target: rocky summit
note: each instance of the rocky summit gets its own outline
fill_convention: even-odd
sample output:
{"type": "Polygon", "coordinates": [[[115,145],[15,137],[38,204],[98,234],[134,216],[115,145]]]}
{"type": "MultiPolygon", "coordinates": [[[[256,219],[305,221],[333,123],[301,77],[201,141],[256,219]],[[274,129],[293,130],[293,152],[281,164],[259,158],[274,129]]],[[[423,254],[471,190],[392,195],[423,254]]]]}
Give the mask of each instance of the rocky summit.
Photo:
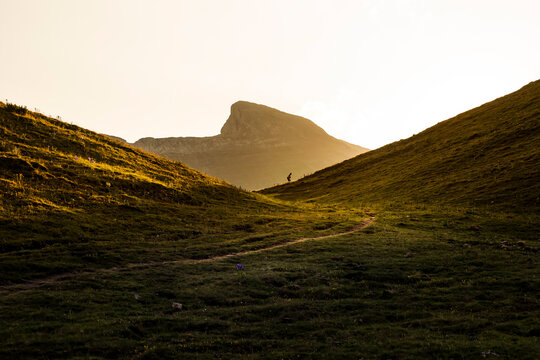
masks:
{"type": "Polygon", "coordinates": [[[367,151],[368,149],[337,139],[327,134],[324,130],[308,119],[280,111],[266,106],[240,100],[231,106],[231,112],[219,135],[208,137],[191,137],[143,138],[135,142],[135,146],[170,159],[180,161],[196,169],[229,182],[248,190],[260,189],[288,181],[287,177],[291,172],[293,180],[367,151]]]}

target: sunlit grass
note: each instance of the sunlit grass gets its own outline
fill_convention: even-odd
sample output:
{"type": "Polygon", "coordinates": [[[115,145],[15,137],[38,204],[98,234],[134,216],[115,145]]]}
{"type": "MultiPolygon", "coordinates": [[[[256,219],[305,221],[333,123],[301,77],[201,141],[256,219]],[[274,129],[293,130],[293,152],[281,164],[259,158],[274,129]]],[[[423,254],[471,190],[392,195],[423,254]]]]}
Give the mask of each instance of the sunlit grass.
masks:
{"type": "Polygon", "coordinates": [[[264,194],[272,194],[287,200],[310,200],[316,202],[351,204],[358,207],[364,204],[377,203],[392,207],[394,203],[411,204],[445,204],[455,206],[480,206],[490,209],[510,209],[514,211],[540,211],[540,137],[540,79],[513,93],[442,122],[410,138],[395,142],[323,170],[292,183],[264,190],[264,194]]]}
{"type": "MultiPolygon", "coordinates": [[[[437,189],[438,184],[392,188],[392,178],[384,171],[372,179],[380,194],[354,173],[320,179],[320,183],[311,180],[272,190],[279,198],[244,191],[176,163],[139,151],[109,138],[35,113],[10,113],[0,104],[0,345],[0,358],[105,358],[150,359],[276,358],[453,359],[537,359],[540,284],[537,278],[540,217],[534,206],[526,207],[522,201],[508,207],[455,201],[452,192],[427,202],[409,194],[426,194],[437,189]],[[315,239],[262,252],[211,260],[217,256],[262,249],[297,239],[345,232],[375,214],[374,224],[355,233],[331,238],[315,239]],[[181,310],[171,304],[182,303],[181,310]]],[[[396,157],[390,161],[405,173],[406,166],[396,157]]],[[[518,171],[518,184],[528,184],[518,171]]],[[[525,193],[536,189],[524,186],[525,193]]]]}
{"type": "Polygon", "coordinates": [[[2,235],[0,242],[0,283],[13,283],[74,270],[108,267],[130,263],[188,258],[201,258],[279,243],[304,234],[323,234],[352,227],[366,215],[362,212],[341,208],[328,214],[317,205],[291,204],[242,191],[220,180],[206,176],[179,163],[165,160],[133,148],[104,136],[30,112],[23,115],[0,110],[2,138],[0,160],[1,213],[2,235]],[[313,225],[322,221],[331,223],[333,227],[317,228],[313,225]]]}

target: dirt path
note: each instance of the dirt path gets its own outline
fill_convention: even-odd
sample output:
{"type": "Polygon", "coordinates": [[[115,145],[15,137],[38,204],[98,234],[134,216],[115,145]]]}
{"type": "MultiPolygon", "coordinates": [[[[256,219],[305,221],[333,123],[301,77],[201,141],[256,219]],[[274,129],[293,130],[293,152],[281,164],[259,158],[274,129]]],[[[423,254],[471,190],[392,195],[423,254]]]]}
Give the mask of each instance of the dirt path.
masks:
{"type": "Polygon", "coordinates": [[[155,261],[140,263],[135,263],[104,269],[100,269],[63,273],[22,283],[3,286],[0,286],[0,293],[10,292],[33,289],[45,285],[76,276],[95,274],[110,274],[135,268],[169,264],[190,263],[200,263],[216,261],[237,256],[259,253],[307,241],[332,238],[351,234],[359,231],[373,224],[375,218],[372,214],[370,218],[363,221],[349,231],[316,237],[307,237],[298,239],[253,250],[249,250],[243,251],[201,259],[187,259],[173,260],[155,261]]]}

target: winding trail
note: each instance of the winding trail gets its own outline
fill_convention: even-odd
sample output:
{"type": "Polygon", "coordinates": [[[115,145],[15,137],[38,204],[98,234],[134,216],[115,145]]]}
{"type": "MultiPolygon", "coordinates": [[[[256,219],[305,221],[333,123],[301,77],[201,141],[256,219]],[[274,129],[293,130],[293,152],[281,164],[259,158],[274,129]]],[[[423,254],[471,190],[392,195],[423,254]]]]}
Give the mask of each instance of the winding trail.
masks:
{"type": "Polygon", "coordinates": [[[307,241],[332,238],[351,234],[359,231],[373,224],[375,216],[371,214],[369,218],[361,222],[350,230],[344,232],[314,237],[308,237],[300,238],[286,242],[272,245],[258,249],[241,251],[222,255],[218,255],[202,259],[186,259],[172,260],[154,261],[139,263],[133,263],[105,269],[101,269],[78,271],[59,274],[43,278],[36,279],[23,283],[0,286],[0,293],[9,293],[26,290],[30,290],[39,287],[77,276],[96,274],[109,274],[136,268],[154,266],[160,265],[185,263],[186,264],[212,262],[233,257],[259,253],[307,241]]]}

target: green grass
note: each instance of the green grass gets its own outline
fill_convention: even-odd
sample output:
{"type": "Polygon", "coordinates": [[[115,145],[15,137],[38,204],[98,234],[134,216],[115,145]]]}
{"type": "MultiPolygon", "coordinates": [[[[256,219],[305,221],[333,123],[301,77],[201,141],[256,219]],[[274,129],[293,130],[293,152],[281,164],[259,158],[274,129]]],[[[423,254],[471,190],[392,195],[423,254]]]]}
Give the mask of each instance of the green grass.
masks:
{"type": "Polygon", "coordinates": [[[300,234],[323,234],[353,226],[365,214],[342,210],[326,213],[319,211],[320,206],[293,205],[240,190],[222,181],[205,175],[176,162],[165,160],[102,135],[31,112],[22,115],[0,107],[0,285],[77,270],[109,267],[133,263],[188,258],[200,258],[288,241],[300,234]],[[313,224],[321,221],[336,223],[335,228],[316,229],[313,224]]]}
{"type": "Polygon", "coordinates": [[[261,191],[288,200],[302,199],[330,203],[338,202],[360,206],[367,203],[380,203],[391,204],[396,202],[464,205],[521,211],[540,211],[540,79],[527,85],[515,92],[442,122],[410,138],[393,143],[322,170],[295,182],[261,191]]]}
{"type": "Polygon", "coordinates": [[[315,240],[261,253],[211,262],[154,266],[101,275],[83,275],[33,290],[12,292],[3,296],[0,305],[0,316],[3,320],[1,356],[9,357],[16,353],[21,358],[64,358],[79,357],[148,359],[173,358],[199,359],[222,358],[362,358],[371,359],[426,358],[441,359],[482,358],[482,353],[501,359],[535,359],[538,353],[539,317],[538,243],[539,219],[505,214],[485,214],[445,209],[408,209],[381,213],[373,227],[356,234],[325,240],[315,240]],[[172,309],[172,302],[183,303],[182,311],[172,309]],[[242,272],[235,269],[237,262],[246,266],[242,272]]]}
{"type": "Polygon", "coordinates": [[[431,129],[411,139],[369,153],[285,187],[270,189],[277,197],[245,192],[176,162],[167,161],[98,134],[27,111],[23,113],[0,106],[0,359],[201,359],[232,358],[295,359],[536,359],[540,350],[539,270],[540,216],[535,200],[537,186],[538,148],[530,146],[536,135],[535,115],[537,82],[524,93],[502,100],[510,123],[499,131],[480,132],[479,118],[485,123],[500,118],[501,103],[488,104],[435,127],[431,137],[455,142],[478,125],[479,136],[447,146],[463,158],[460,170],[444,151],[430,160],[433,148],[426,145],[431,129]],[[211,260],[216,256],[264,248],[296,239],[345,232],[373,214],[376,223],[353,234],[302,242],[261,252],[211,260]],[[466,163],[476,138],[483,146],[508,142],[511,150],[500,154],[514,164],[513,168],[491,152],[480,162],[466,163]],[[506,183],[485,178],[485,169],[501,164],[506,183]],[[449,185],[466,175],[470,177],[461,194],[449,185]],[[417,187],[406,175],[415,170],[419,174],[417,187]],[[391,171],[403,177],[393,183],[391,171]],[[182,303],[182,310],[173,309],[172,302],[182,303]],[[31,282],[49,277],[44,283],[31,282]],[[341,181],[332,187],[328,181],[341,181]]]}

